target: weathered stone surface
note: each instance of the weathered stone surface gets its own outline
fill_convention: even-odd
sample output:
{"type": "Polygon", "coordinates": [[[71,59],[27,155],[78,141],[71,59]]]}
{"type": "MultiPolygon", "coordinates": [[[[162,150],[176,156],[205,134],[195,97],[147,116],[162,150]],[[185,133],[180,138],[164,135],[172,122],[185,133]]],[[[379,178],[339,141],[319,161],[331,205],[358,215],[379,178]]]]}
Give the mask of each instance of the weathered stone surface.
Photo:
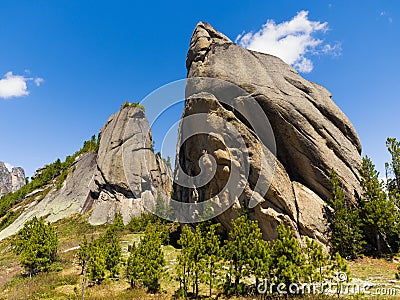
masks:
{"type": "Polygon", "coordinates": [[[30,195],[35,201],[26,207],[23,212],[14,223],[0,232],[0,240],[13,234],[22,227],[25,222],[35,216],[40,217],[46,216],[47,221],[54,222],[75,213],[90,213],[89,222],[96,225],[112,222],[116,213],[121,212],[125,225],[134,216],[138,216],[146,209],[144,203],[155,203],[159,190],[169,195],[172,188],[171,180],[172,172],[166,165],[159,155],[154,154],[151,149],[152,141],[149,125],[142,110],[136,107],[125,107],[115,114],[111,116],[100,132],[100,145],[98,153],[87,153],[77,158],[62,187],[58,191],[54,186],[44,199],[40,200],[39,191],[30,195]]]}
{"type": "Polygon", "coordinates": [[[11,178],[9,170],[7,168],[3,162],[0,162],[0,197],[10,192],[11,186],[11,178]]]}
{"type": "Polygon", "coordinates": [[[23,169],[20,167],[14,167],[11,172],[12,191],[13,192],[17,191],[18,190],[23,187],[26,183],[25,173],[23,169]]]}
{"type": "MultiPolygon", "coordinates": [[[[292,227],[298,235],[306,235],[317,239],[325,243],[326,220],[323,215],[323,205],[330,195],[329,173],[332,168],[336,170],[348,198],[354,199],[360,195],[359,175],[361,144],[354,128],[348,119],[332,100],[329,92],[324,88],[303,78],[291,67],[276,57],[244,49],[233,43],[226,37],[205,23],[199,23],[193,33],[187,58],[188,78],[205,77],[216,78],[230,82],[243,89],[257,101],[270,121],[276,139],[277,159],[273,180],[266,195],[256,195],[255,199],[259,204],[249,211],[250,216],[259,220],[265,238],[270,239],[276,237],[276,224],[280,219],[292,227]]],[[[222,117],[235,127],[246,141],[250,159],[251,170],[246,189],[242,195],[237,195],[238,200],[233,207],[218,218],[228,229],[238,207],[246,205],[253,193],[252,189],[258,176],[264,176],[260,170],[260,153],[262,146],[258,140],[253,138],[254,133],[242,116],[232,114],[231,108],[219,104],[218,94],[203,96],[198,95],[203,91],[200,85],[190,92],[185,107],[184,116],[206,111],[211,117],[217,115],[222,117]]],[[[218,159],[218,143],[210,144],[206,137],[203,142],[185,143],[179,158],[184,172],[191,174],[198,172],[196,160],[204,149],[211,153],[218,159]]],[[[221,183],[215,178],[199,192],[199,201],[206,200],[214,186],[221,190],[221,183]]],[[[177,186],[176,190],[180,201],[190,201],[190,195],[185,188],[177,186]]],[[[224,128],[215,128],[216,134],[224,128]]],[[[224,154],[226,160],[230,155],[224,154]]]]}
{"type": "Polygon", "coordinates": [[[19,167],[13,167],[11,171],[8,170],[5,164],[6,163],[0,162],[0,197],[1,197],[8,193],[17,191],[19,189],[24,186],[26,182],[25,177],[25,173],[23,169],[19,167]]]}
{"type": "Polygon", "coordinates": [[[97,188],[93,191],[97,198],[94,202],[92,215],[88,220],[93,224],[101,224],[112,221],[116,212],[121,212],[126,223],[134,216],[140,215],[144,210],[143,201],[153,203],[157,198],[158,189],[168,196],[172,188],[171,179],[172,173],[159,156],[154,154],[152,150],[152,138],[148,122],[142,110],[138,108],[127,107],[110,117],[106,124],[100,131],[100,137],[101,141],[97,161],[97,169],[94,178],[97,188]]]}
{"type": "Polygon", "coordinates": [[[328,227],[326,221],[326,205],[322,199],[318,196],[311,190],[302,184],[297,182],[292,182],[293,189],[297,203],[299,215],[298,216],[298,224],[300,231],[302,234],[313,238],[319,240],[322,244],[327,244],[328,242],[326,235],[328,231],[328,227]]]}
{"type": "Polygon", "coordinates": [[[0,240],[13,234],[23,227],[24,223],[34,217],[42,217],[47,216],[48,221],[53,222],[69,216],[74,213],[82,213],[85,209],[85,203],[90,200],[90,189],[94,186],[93,175],[96,168],[96,153],[88,153],[77,159],[77,160],[74,164],[75,171],[67,176],[67,178],[62,187],[58,191],[52,190],[44,199],[40,200],[40,196],[35,197],[35,201],[25,207],[23,212],[12,224],[2,231],[0,233],[0,240]]]}

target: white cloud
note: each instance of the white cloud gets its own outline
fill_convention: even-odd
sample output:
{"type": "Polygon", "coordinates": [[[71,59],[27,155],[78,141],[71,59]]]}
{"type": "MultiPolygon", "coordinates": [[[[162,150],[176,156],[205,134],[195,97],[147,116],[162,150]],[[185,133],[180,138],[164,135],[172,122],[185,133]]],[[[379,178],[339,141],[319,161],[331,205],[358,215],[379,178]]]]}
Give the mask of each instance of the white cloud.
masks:
{"type": "Polygon", "coordinates": [[[11,71],[6,73],[2,79],[0,79],[0,98],[8,99],[14,97],[20,97],[29,95],[29,92],[27,82],[32,80],[38,87],[43,81],[43,79],[38,77],[36,78],[31,78],[19,75],[14,75],[11,71]]]}
{"type": "Polygon", "coordinates": [[[4,163],[4,164],[9,171],[10,172],[12,172],[12,169],[15,167],[13,166],[12,165],[8,163],[4,163]]]}
{"type": "Polygon", "coordinates": [[[327,22],[311,21],[308,18],[308,11],[301,11],[289,21],[276,24],[274,20],[269,20],[263,25],[261,29],[256,32],[243,33],[237,37],[235,41],[243,47],[248,49],[273,55],[279,57],[287,63],[293,66],[299,71],[305,73],[311,72],[313,68],[313,63],[309,57],[312,55],[321,55],[325,54],[340,55],[341,49],[340,44],[336,43],[335,45],[327,44],[321,39],[314,37],[316,33],[325,33],[329,30],[327,22]]]}
{"type": "MultiPolygon", "coordinates": [[[[337,43],[333,45],[329,44],[325,44],[320,50],[319,53],[325,54],[329,54],[335,56],[340,56],[342,51],[341,45],[338,43],[337,43]]],[[[319,52],[315,53],[318,54],[318,53],[319,52]]]]}
{"type": "Polygon", "coordinates": [[[28,92],[27,87],[26,81],[28,80],[23,76],[13,75],[12,72],[9,72],[5,74],[4,78],[0,80],[0,98],[5,98],[5,99],[13,97],[19,97],[24,96],[29,94],[29,90],[28,92]]]}

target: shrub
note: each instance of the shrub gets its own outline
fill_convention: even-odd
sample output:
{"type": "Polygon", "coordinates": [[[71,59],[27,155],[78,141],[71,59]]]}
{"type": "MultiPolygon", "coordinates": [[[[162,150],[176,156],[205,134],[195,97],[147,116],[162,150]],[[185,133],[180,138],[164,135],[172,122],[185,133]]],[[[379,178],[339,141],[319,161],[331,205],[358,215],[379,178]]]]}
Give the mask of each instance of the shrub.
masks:
{"type": "Polygon", "coordinates": [[[55,262],[58,248],[58,240],[56,232],[54,228],[50,223],[46,223],[41,219],[34,217],[33,219],[25,223],[24,227],[19,231],[12,242],[13,250],[15,254],[19,255],[20,259],[20,263],[27,271],[30,277],[41,271],[48,271],[51,264],[55,262]]]}

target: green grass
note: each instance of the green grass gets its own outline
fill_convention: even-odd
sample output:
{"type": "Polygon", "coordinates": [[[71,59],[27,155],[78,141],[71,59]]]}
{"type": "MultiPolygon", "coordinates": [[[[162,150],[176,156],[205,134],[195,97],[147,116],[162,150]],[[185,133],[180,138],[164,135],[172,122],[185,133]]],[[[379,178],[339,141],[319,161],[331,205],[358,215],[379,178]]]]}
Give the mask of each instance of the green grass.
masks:
{"type": "Polygon", "coordinates": [[[395,274],[397,270],[397,264],[392,261],[384,259],[376,259],[365,257],[367,258],[359,259],[355,261],[348,262],[349,267],[353,276],[359,278],[363,280],[368,280],[366,279],[375,280],[386,281],[395,279],[395,274]]]}
{"type": "Polygon", "coordinates": [[[356,260],[348,263],[351,275],[355,282],[366,282],[370,283],[374,286],[368,290],[373,296],[368,296],[362,299],[400,299],[400,281],[396,280],[395,275],[397,271],[397,266],[398,264],[390,260],[382,259],[375,259],[367,257],[365,258],[356,260]],[[382,294],[387,294],[395,292],[396,296],[382,294]],[[386,291],[382,292],[382,288],[386,289],[386,291]]]}
{"type": "Polygon", "coordinates": [[[0,231],[1,231],[7,227],[11,224],[18,218],[21,213],[22,212],[17,213],[16,211],[10,210],[6,215],[1,218],[0,219],[0,231]]]}
{"type": "Polygon", "coordinates": [[[62,251],[78,246],[82,241],[85,234],[90,241],[93,235],[94,239],[95,238],[106,231],[106,225],[96,226],[90,225],[87,220],[90,214],[90,211],[86,214],[82,215],[78,214],[74,214],[68,217],[58,221],[53,224],[55,226],[58,236],[60,248],[61,252],[62,251]]]}
{"type": "Polygon", "coordinates": [[[64,274],[61,272],[56,272],[52,271],[54,272],[45,273],[35,276],[31,278],[20,275],[16,276],[6,285],[4,290],[6,294],[9,299],[62,299],[58,296],[63,296],[57,291],[59,287],[68,286],[74,286],[78,284],[79,279],[79,275],[75,274],[64,274]]]}
{"type": "Polygon", "coordinates": [[[136,107],[144,111],[145,111],[145,110],[144,106],[137,102],[129,103],[131,102],[127,101],[121,105],[121,109],[128,107],[136,107]]]}
{"type": "MultiPolygon", "coordinates": [[[[4,295],[5,299],[81,299],[81,283],[82,279],[79,274],[70,274],[63,271],[59,272],[51,272],[43,274],[30,278],[19,275],[15,277],[7,284],[4,295]]],[[[169,299],[163,294],[155,296],[148,295],[145,290],[141,289],[130,290],[128,283],[123,280],[116,280],[106,279],[101,285],[97,285],[85,288],[85,299],[169,299]]]]}

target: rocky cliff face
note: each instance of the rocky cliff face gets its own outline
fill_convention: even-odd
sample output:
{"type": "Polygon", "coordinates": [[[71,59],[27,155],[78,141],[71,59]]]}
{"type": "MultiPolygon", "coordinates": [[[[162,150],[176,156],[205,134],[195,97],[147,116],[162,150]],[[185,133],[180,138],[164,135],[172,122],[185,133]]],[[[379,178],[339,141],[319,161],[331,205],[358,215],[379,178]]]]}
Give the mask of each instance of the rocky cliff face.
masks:
{"type": "Polygon", "coordinates": [[[5,164],[6,163],[0,162],[0,197],[1,197],[8,193],[17,191],[19,189],[24,186],[26,182],[25,179],[25,173],[23,169],[19,167],[13,167],[10,173],[5,164]]]}
{"type": "MultiPolygon", "coordinates": [[[[249,173],[244,190],[240,195],[229,195],[229,191],[224,192],[218,201],[234,203],[232,207],[216,218],[229,228],[231,219],[236,217],[238,210],[245,208],[252,219],[258,219],[265,238],[272,239],[276,237],[276,227],[280,220],[291,226],[298,236],[306,235],[326,243],[327,224],[324,213],[326,201],[330,195],[329,173],[332,168],[337,172],[347,197],[354,199],[361,194],[359,175],[361,144],[354,128],[348,119],[332,100],[331,95],[326,89],[301,77],[295,70],[277,57],[243,49],[206,23],[199,23],[193,33],[187,57],[188,78],[207,77],[227,81],[242,89],[255,99],[270,122],[276,141],[276,162],[263,169],[259,166],[263,164],[260,152],[270,157],[273,149],[266,147],[255,135],[255,128],[250,126],[253,113],[239,114],[236,109],[222,103],[222,98],[230,94],[225,92],[223,87],[206,87],[202,84],[193,83],[187,93],[183,118],[198,113],[207,113],[213,137],[201,136],[197,139],[187,140],[181,148],[177,160],[186,174],[199,174],[199,161],[202,154],[207,153],[213,156],[217,164],[216,173],[212,180],[196,192],[196,201],[203,201],[214,197],[223,187],[225,177],[229,177],[229,165],[234,165],[237,154],[247,150],[249,158],[249,173]],[[247,149],[224,146],[222,141],[215,137],[232,125],[243,138],[247,149]],[[272,172],[268,191],[261,192],[254,189],[259,178],[268,177],[268,172],[272,172]],[[223,127],[215,119],[220,117],[226,121],[223,127]],[[248,205],[251,200],[258,205],[248,205]]],[[[175,194],[179,201],[188,202],[193,201],[192,192],[189,188],[175,185],[175,194]]],[[[232,100],[235,104],[245,100],[239,96],[232,100]]],[[[181,176],[178,169],[175,176],[181,176]]]]}
{"type": "Polygon", "coordinates": [[[125,108],[116,114],[112,115],[100,132],[101,141],[97,159],[97,164],[93,179],[95,185],[91,190],[93,204],[88,202],[86,210],[93,208],[93,212],[89,220],[93,224],[102,224],[113,219],[116,212],[121,212],[126,223],[133,217],[140,215],[144,209],[143,204],[155,203],[159,191],[169,195],[172,189],[172,172],[165,164],[159,155],[155,155],[152,150],[152,139],[148,122],[142,109],[136,108],[125,108]]]}
{"type": "Polygon", "coordinates": [[[90,213],[89,222],[96,225],[112,222],[116,213],[120,211],[126,224],[134,216],[139,216],[147,206],[143,203],[155,203],[159,191],[169,194],[172,189],[170,168],[166,166],[162,159],[152,151],[152,139],[148,122],[143,111],[139,108],[130,106],[123,108],[118,112],[110,117],[100,132],[100,145],[98,153],[87,153],[77,158],[62,187],[57,190],[54,186],[43,200],[40,195],[42,190],[36,191],[27,196],[36,199],[24,208],[23,212],[14,223],[0,232],[0,240],[17,232],[25,222],[35,216],[40,217],[46,216],[47,221],[54,222],[75,213],[90,213]]]}

